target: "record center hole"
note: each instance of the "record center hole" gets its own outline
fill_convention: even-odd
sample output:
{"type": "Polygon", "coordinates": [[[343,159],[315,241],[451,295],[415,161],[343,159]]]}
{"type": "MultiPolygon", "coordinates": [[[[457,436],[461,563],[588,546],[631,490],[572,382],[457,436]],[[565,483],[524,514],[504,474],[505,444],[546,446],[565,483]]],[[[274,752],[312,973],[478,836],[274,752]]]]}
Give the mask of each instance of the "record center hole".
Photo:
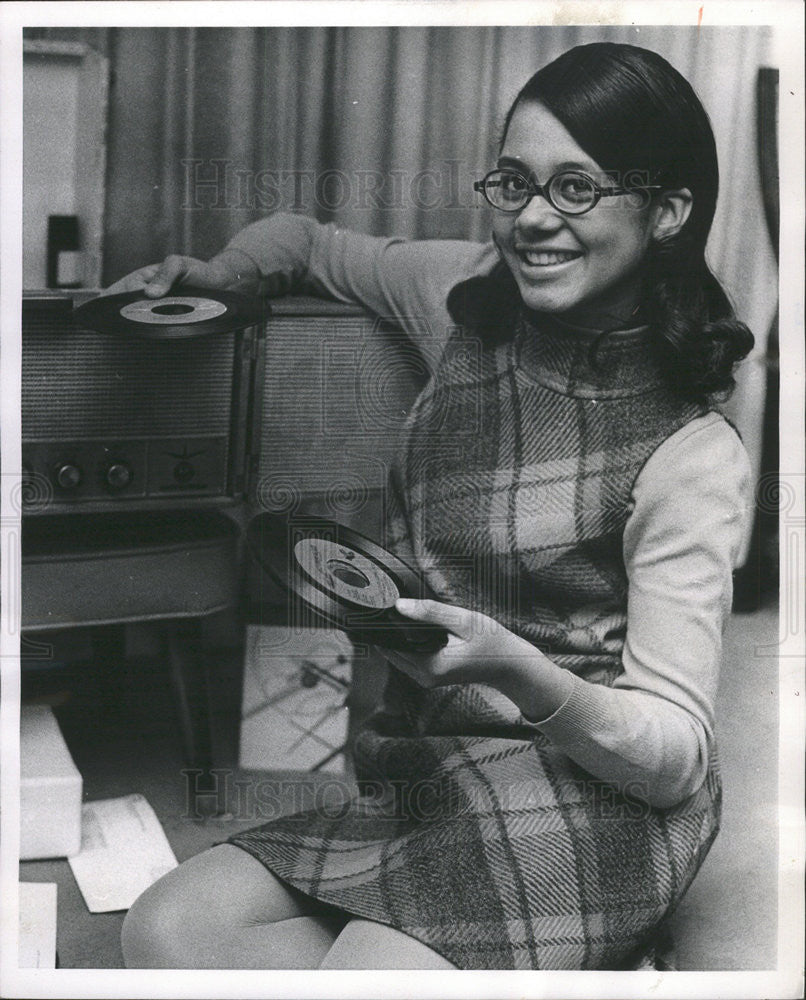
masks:
{"type": "Polygon", "coordinates": [[[196,310],[194,306],[183,303],[170,303],[166,304],[152,306],[151,312],[162,315],[177,315],[190,313],[196,310]]]}
{"type": "Polygon", "coordinates": [[[330,559],[327,563],[327,567],[332,574],[340,581],[356,588],[366,588],[370,586],[371,582],[360,570],[346,562],[338,559],[330,559]]]}

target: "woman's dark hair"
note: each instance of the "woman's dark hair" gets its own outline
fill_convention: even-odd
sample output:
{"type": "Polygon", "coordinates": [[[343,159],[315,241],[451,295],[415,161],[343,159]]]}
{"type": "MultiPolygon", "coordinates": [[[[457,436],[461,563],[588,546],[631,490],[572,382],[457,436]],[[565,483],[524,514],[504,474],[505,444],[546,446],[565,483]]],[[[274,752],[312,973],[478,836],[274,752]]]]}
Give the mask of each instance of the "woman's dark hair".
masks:
{"type": "Polygon", "coordinates": [[[653,242],[645,268],[640,312],[656,333],[654,342],[667,378],[678,392],[690,398],[727,397],[734,386],[733,368],[751,349],[755,340],[746,325],[737,320],[726,294],[705,261],[705,247],[715,211],[719,180],[715,141],[708,117],[689,82],[657,53],[627,44],[593,43],[572,48],[533,75],[522,88],[505,118],[504,139],[516,107],[527,100],[542,103],[562,124],[578,144],[608,173],[617,173],[621,179],[644,177],[666,189],[689,188],[693,197],[692,210],[684,226],[673,237],[653,242]]]}

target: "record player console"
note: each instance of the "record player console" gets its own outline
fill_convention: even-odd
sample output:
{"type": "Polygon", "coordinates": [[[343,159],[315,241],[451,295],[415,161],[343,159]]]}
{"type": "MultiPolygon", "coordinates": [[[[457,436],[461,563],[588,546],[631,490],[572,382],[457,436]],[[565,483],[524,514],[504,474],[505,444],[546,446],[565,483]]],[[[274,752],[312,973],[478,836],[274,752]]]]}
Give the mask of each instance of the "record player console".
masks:
{"type": "MultiPolygon", "coordinates": [[[[26,514],[219,505],[230,503],[244,496],[254,429],[248,425],[254,411],[255,370],[259,368],[263,332],[256,326],[189,339],[157,339],[96,331],[74,317],[71,295],[44,293],[24,296],[22,318],[22,460],[26,514]]],[[[89,296],[78,292],[78,301],[89,296]]]]}

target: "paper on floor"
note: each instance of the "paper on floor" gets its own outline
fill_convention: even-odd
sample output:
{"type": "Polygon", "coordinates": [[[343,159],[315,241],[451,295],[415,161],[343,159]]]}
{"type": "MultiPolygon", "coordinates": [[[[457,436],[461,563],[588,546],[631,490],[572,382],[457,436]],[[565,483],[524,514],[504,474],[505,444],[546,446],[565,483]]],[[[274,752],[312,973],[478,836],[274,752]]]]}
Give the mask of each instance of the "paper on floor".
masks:
{"type": "Polygon", "coordinates": [[[18,968],[55,968],[57,912],[57,885],[53,883],[19,883],[19,935],[18,968]]]}
{"type": "Polygon", "coordinates": [[[177,861],[157,817],[143,796],[135,794],[119,798],[86,803],[82,806],[82,839],[80,852],[67,859],[90,912],[94,913],[128,909],[139,895],[165,873],[177,866],[177,861]]]}

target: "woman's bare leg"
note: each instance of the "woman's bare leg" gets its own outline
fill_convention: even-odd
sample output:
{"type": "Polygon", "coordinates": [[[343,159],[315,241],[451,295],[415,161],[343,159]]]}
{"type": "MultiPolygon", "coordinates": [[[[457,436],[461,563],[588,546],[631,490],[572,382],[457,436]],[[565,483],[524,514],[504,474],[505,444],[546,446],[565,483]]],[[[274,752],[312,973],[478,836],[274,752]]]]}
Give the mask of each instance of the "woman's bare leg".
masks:
{"type": "Polygon", "coordinates": [[[317,969],[348,918],[284,885],[255,858],[234,845],[222,844],[197,855],[174,869],[143,893],[128,912],[123,925],[122,942],[125,965],[130,968],[317,969]]]}
{"type": "Polygon", "coordinates": [[[360,919],[351,919],[342,930],[320,965],[321,969],[412,969],[427,970],[454,969],[457,968],[441,955],[421,942],[398,930],[376,922],[360,919]]]}

